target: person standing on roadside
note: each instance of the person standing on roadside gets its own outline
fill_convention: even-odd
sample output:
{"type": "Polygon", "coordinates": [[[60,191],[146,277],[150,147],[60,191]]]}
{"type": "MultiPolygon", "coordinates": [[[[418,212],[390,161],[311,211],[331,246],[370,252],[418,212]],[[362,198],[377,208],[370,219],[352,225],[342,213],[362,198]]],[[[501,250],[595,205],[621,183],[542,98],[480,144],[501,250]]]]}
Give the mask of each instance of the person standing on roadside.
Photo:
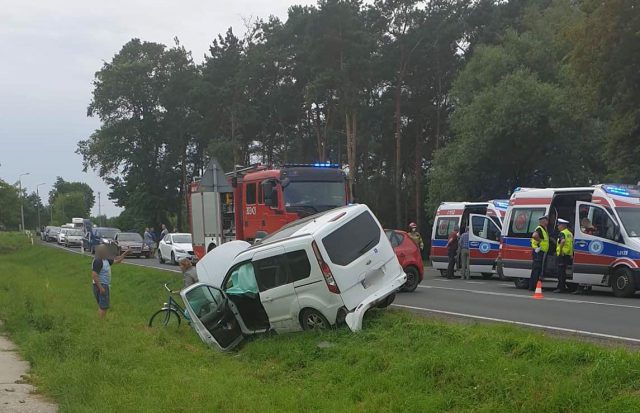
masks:
{"type": "Polygon", "coordinates": [[[153,250],[152,255],[153,256],[155,256],[156,251],[157,247],[157,235],[156,235],[154,227],[150,227],[149,230],[150,235],[153,243],[152,250],[153,250]]]}
{"type": "Polygon", "coordinates": [[[455,268],[457,260],[457,255],[459,243],[459,239],[458,235],[459,227],[456,225],[453,230],[449,235],[447,244],[448,258],[448,263],[447,276],[446,278],[450,279],[454,279],[455,268]]]}
{"type": "Polygon", "coordinates": [[[161,224],[161,227],[160,240],[164,239],[164,238],[169,232],[165,224],[161,224]]]}
{"type": "Polygon", "coordinates": [[[148,247],[151,255],[153,256],[154,254],[154,244],[155,244],[149,228],[147,227],[144,232],[143,239],[144,244],[148,247]]]}
{"type": "Polygon", "coordinates": [[[183,258],[179,263],[183,275],[184,283],[184,289],[198,282],[197,270],[195,266],[193,266],[192,261],[188,258],[183,258]]]}
{"type": "Polygon", "coordinates": [[[569,264],[571,264],[573,252],[573,235],[568,228],[569,221],[558,218],[558,230],[559,230],[556,249],[556,253],[558,261],[558,283],[554,293],[562,293],[568,291],[566,283],[566,271],[569,264]]]}
{"type": "Polygon", "coordinates": [[[535,291],[538,280],[542,280],[544,275],[544,265],[546,254],[548,253],[550,244],[548,231],[547,229],[549,220],[547,215],[543,215],[538,219],[539,223],[532,235],[531,239],[532,257],[532,270],[529,282],[529,291],[535,291]]]}
{"type": "Polygon", "coordinates": [[[424,243],[422,238],[420,234],[417,230],[417,225],[413,222],[412,221],[409,225],[410,230],[408,234],[408,235],[421,251],[424,249],[424,243]]]}
{"type": "Polygon", "coordinates": [[[469,233],[468,228],[460,237],[460,251],[461,263],[462,279],[470,279],[470,260],[469,237],[469,233]]]}
{"type": "Polygon", "coordinates": [[[100,245],[96,247],[96,253],[92,265],[92,274],[93,290],[94,296],[98,305],[98,310],[99,318],[104,319],[110,306],[111,266],[123,261],[128,252],[127,250],[122,255],[117,256],[113,259],[108,259],[109,250],[106,245],[100,245]]]}

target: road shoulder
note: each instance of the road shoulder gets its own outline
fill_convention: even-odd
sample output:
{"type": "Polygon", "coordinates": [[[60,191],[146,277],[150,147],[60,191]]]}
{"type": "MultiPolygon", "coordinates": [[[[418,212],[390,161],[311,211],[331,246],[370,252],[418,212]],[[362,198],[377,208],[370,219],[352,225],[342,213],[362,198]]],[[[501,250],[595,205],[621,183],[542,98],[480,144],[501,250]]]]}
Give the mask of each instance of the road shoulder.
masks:
{"type": "Polygon", "coordinates": [[[4,335],[0,334],[0,371],[0,412],[7,413],[20,413],[24,412],[35,413],[53,413],[57,412],[57,405],[47,401],[41,396],[35,393],[35,388],[31,385],[25,382],[24,378],[28,373],[30,367],[29,363],[21,359],[14,344],[4,335]]]}

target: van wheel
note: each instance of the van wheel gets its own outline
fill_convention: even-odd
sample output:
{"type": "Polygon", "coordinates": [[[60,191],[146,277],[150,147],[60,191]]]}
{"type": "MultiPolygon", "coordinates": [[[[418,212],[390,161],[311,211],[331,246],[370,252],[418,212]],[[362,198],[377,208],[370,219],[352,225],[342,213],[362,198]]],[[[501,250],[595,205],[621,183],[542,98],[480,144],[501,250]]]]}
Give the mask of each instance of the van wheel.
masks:
{"type": "Polygon", "coordinates": [[[446,279],[447,275],[447,270],[441,269],[440,271],[440,275],[441,277],[445,277],[446,279]]]}
{"type": "Polygon", "coordinates": [[[391,305],[395,299],[396,295],[395,293],[392,293],[384,299],[384,300],[377,304],[377,308],[385,308],[391,305]]]}
{"type": "Polygon", "coordinates": [[[630,297],[634,295],[635,291],[635,287],[632,276],[630,272],[627,268],[620,268],[614,272],[614,275],[611,282],[613,292],[616,297],[630,297]]]}
{"type": "Polygon", "coordinates": [[[523,278],[514,278],[514,283],[516,288],[521,289],[528,289],[529,287],[529,279],[523,278]]]}
{"type": "Polygon", "coordinates": [[[300,320],[303,330],[323,330],[327,329],[331,326],[328,321],[321,313],[316,310],[312,309],[305,309],[300,316],[300,320]]]}
{"type": "Polygon", "coordinates": [[[420,282],[419,274],[418,270],[414,267],[409,267],[405,269],[405,273],[407,276],[407,282],[403,285],[402,290],[404,292],[411,292],[415,291],[417,287],[420,282]]]}
{"type": "Polygon", "coordinates": [[[493,273],[482,273],[482,278],[486,280],[491,279],[493,277],[493,273]]]}

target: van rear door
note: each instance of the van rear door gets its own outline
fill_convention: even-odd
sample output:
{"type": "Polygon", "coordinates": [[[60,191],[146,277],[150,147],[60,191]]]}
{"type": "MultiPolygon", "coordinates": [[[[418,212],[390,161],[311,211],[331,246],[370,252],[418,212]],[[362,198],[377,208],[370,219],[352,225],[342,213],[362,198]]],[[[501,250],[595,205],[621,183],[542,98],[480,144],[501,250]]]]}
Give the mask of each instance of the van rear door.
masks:
{"type": "Polygon", "coordinates": [[[350,311],[354,309],[368,298],[377,292],[383,290],[400,277],[405,276],[391,245],[378,222],[368,209],[364,209],[352,218],[321,239],[321,243],[326,253],[322,253],[330,264],[330,268],[346,308],[350,311]]]}
{"type": "Polygon", "coordinates": [[[470,224],[468,228],[469,232],[470,268],[471,272],[491,273],[494,268],[496,260],[498,256],[500,241],[500,229],[490,217],[482,215],[470,214],[470,224]]]}

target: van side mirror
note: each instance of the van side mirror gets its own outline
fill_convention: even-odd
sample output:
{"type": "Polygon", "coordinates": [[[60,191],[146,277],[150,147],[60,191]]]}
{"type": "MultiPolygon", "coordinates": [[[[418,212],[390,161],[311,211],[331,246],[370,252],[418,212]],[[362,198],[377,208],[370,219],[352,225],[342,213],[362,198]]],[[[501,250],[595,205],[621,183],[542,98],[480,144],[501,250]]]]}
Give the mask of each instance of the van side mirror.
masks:
{"type": "Polygon", "coordinates": [[[275,182],[272,180],[266,180],[261,183],[263,196],[264,200],[264,205],[272,207],[277,207],[277,200],[275,188],[275,182]]]}

